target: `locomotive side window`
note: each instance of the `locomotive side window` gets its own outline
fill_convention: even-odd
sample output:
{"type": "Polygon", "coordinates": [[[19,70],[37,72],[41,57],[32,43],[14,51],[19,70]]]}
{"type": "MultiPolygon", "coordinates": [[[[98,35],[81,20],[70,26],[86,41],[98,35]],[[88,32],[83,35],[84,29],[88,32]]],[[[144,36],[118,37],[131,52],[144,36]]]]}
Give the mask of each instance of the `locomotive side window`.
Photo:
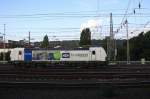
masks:
{"type": "Polygon", "coordinates": [[[22,51],[19,51],[19,55],[22,55],[22,51]]]}
{"type": "Polygon", "coordinates": [[[92,51],[92,54],[95,55],[95,51],[92,51]]]}

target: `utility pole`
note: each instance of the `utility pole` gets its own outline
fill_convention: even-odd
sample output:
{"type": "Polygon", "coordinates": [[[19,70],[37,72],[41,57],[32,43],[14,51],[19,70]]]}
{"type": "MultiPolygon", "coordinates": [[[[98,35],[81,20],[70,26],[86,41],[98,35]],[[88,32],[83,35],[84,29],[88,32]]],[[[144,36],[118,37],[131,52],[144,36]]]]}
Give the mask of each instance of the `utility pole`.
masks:
{"type": "Polygon", "coordinates": [[[4,40],[3,44],[4,42],[3,46],[4,50],[3,55],[3,61],[5,61],[5,47],[6,49],[5,40],[5,23],[4,25],[4,35],[3,33],[4,37],[4,40]]]}
{"type": "Polygon", "coordinates": [[[110,35],[108,45],[108,60],[114,61],[115,59],[115,51],[114,48],[115,50],[115,46],[114,42],[115,44],[114,39],[113,26],[112,13],[110,13],[110,35]]]}
{"type": "Polygon", "coordinates": [[[129,48],[130,50],[129,45],[129,40],[128,27],[128,23],[127,18],[125,22],[126,26],[127,38],[127,64],[130,64],[130,53],[129,48]]]}
{"type": "Polygon", "coordinates": [[[30,30],[29,32],[29,40],[28,45],[30,49],[30,30]]]}
{"type": "Polygon", "coordinates": [[[107,53],[108,59],[110,62],[110,36],[106,36],[107,44],[107,53]]]}
{"type": "Polygon", "coordinates": [[[114,40],[114,61],[116,61],[117,53],[117,42],[115,38],[114,40]]]}
{"type": "Polygon", "coordinates": [[[113,32],[113,24],[112,17],[112,13],[110,13],[110,35],[111,39],[115,39],[112,37],[114,37],[113,32]]]}

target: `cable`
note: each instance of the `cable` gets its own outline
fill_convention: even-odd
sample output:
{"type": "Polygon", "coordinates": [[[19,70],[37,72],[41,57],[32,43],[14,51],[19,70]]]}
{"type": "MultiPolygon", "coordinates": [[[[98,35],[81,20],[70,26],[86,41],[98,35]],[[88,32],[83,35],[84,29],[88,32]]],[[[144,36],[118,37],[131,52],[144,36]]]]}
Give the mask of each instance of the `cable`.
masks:
{"type": "MultiPolygon", "coordinates": [[[[98,14],[100,15],[94,14],[65,14],[63,15],[60,13],[56,14],[57,15],[53,14],[41,14],[40,16],[35,14],[29,15],[15,15],[17,16],[13,15],[9,15],[5,16],[1,15],[0,18],[49,18],[56,17],[60,18],[63,17],[61,18],[68,17],[66,18],[70,17],[68,18],[80,17],[78,18],[85,17],[107,17],[110,15],[108,14],[98,14]]],[[[123,18],[121,22],[121,25],[123,23],[124,19],[127,15],[133,15],[133,13],[128,13],[128,8],[125,12],[125,14],[117,13],[115,14],[114,12],[113,16],[116,17],[122,17],[123,15],[123,18]]],[[[143,15],[150,15],[150,13],[135,13],[138,15],[142,14],[143,15]]]]}
{"type": "Polygon", "coordinates": [[[125,18],[128,12],[129,7],[131,2],[131,0],[129,0],[127,8],[123,17],[122,22],[121,20],[121,25],[122,25],[125,18]]]}

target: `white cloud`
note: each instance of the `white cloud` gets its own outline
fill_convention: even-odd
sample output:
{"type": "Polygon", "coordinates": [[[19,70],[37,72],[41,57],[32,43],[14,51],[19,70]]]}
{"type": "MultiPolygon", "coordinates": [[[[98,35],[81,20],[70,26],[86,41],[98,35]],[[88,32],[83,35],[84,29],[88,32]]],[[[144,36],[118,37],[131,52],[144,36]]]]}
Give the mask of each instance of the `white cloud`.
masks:
{"type": "Polygon", "coordinates": [[[86,28],[91,28],[89,29],[98,28],[102,26],[102,20],[96,20],[90,19],[92,20],[88,20],[87,22],[81,24],[80,28],[80,32],[81,31],[86,28]]]}
{"type": "Polygon", "coordinates": [[[145,33],[149,31],[150,29],[150,22],[148,21],[146,25],[145,25],[143,30],[144,32],[145,33]]]}
{"type": "Polygon", "coordinates": [[[103,21],[99,19],[91,19],[86,22],[81,24],[80,28],[80,32],[81,31],[86,28],[90,28],[92,34],[91,35],[92,39],[97,39],[102,38],[99,36],[101,36],[100,32],[102,28],[102,23],[103,21]]]}

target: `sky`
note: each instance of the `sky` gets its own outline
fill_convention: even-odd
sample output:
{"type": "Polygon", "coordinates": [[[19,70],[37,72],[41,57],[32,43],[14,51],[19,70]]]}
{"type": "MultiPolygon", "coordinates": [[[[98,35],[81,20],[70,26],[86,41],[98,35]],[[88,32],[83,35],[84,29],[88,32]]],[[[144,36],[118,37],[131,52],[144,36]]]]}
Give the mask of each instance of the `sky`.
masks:
{"type": "Polygon", "coordinates": [[[150,12],[150,5],[149,7],[150,1],[148,0],[0,0],[0,32],[2,36],[4,32],[4,23],[5,27],[6,39],[15,40],[20,40],[24,39],[28,40],[28,35],[30,30],[31,36],[31,41],[41,41],[46,33],[49,37],[49,41],[60,40],[78,40],[80,37],[81,30],[87,27],[91,28],[92,35],[92,39],[101,39],[109,35],[110,13],[112,13],[113,24],[113,28],[116,38],[126,38],[126,25],[122,23],[124,23],[126,19],[128,20],[129,36],[132,37],[138,35],[141,31],[145,31],[149,30],[150,12]],[[140,2],[140,8],[138,7],[140,2]],[[134,12],[135,9],[135,14],[134,12]]]}

